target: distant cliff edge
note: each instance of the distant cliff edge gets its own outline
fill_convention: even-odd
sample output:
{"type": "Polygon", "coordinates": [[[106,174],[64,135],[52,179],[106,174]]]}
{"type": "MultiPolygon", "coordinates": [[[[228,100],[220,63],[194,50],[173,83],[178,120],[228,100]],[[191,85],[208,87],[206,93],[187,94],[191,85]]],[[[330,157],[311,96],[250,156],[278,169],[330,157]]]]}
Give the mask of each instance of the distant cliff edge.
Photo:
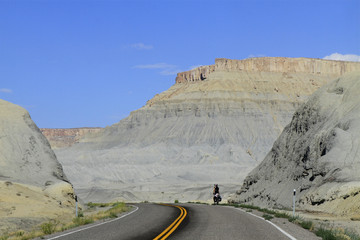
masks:
{"type": "Polygon", "coordinates": [[[318,74],[327,75],[334,75],[339,76],[351,71],[360,70],[358,62],[350,62],[329,60],[306,58],[296,58],[274,57],[262,57],[260,58],[252,58],[241,60],[234,60],[223,58],[217,58],[214,65],[203,66],[184,72],[178,73],[175,81],[178,83],[202,81],[207,79],[209,74],[216,71],[233,71],[256,72],[275,72],[298,73],[318,74]]]}
{"type": "Polygon", "coordinates": [[[84,127],[82,128],[72,128],[64,129],[56,128],[58,129],[46,128],[42,128],[40,129],[44,136],[46,137],[50,144],[53,149],[61,148],[65,147],[69,147],[74,144],[78,142],[84,135],[91,133],[96,133],[103,129],[104,128],[96,127],[84,127]]]}

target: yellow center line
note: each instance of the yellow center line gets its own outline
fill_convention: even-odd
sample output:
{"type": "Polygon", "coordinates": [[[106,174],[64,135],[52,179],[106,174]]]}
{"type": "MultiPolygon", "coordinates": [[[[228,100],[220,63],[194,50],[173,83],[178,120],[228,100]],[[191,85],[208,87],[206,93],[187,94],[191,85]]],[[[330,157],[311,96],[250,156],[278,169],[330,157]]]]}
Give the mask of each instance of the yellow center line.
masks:
{"type": "Polygon", "coordinates": [[[184,211],[184,213],[182,217],[172,229],[160,240],[162,240],[167,239],[165,238],[169,237],[169,235],[171,235],[177,228],[185,218],[187,214],[187,212],[185,208],[181,207],[184,211]]]}
{"type": "Polygon", "coordinates": [[[153,240],[157,240],[161,238],[161,240],[164,240],[170,236],[177,228],[185,218],[187,214],[187,213],[186,209],[180,206],[176,206],[164,204],[161,204],[166,206],[177,207],[179,210],[180,208],[181,213],[177,219],[168,227],[160,234],[153,240]],[[163,236],[164,235],[166,236],[163,236]]]}

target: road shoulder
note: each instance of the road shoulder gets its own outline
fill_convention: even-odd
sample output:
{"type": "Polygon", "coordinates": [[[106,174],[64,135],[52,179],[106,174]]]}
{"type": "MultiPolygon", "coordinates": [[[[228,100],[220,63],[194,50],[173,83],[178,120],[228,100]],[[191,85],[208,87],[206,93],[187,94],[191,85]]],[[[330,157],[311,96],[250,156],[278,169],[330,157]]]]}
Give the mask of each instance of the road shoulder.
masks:
{"type": "Polygon", "coordinates": [[[314,233],[309,231],[294,223],[290,222],[286,219],[282,218],[277,218],[275,217],[269,220],[265,220],[262,216],[264,215],[264,213],[256,210],[251,210],[233,207],[235,211],[240,211],[245,212],[251,215],[256,215],[256,216],[261,218],[265,221],[271,222],[272,223],[276,225],[276,226],[296,239],[318,240],[319,240],[323,239],[319,237],[314,234],[314,233]]]}

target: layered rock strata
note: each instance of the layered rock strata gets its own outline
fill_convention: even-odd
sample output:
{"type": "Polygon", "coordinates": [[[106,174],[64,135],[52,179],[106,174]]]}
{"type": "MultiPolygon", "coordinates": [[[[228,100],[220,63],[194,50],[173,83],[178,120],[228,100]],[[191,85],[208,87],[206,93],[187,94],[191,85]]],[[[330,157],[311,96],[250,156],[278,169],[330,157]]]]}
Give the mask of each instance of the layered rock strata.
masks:
{"type": "Polygon", "coordinates": [[[55,155],[46,139],[35,124],[31,119],[29,113],[24,109],[18,106],[0,99],[0,227],[0,231],[8,231],[15,230],[20,226],[23,230],[32,228],[34,224],[39,223],[47,219],[61,216],[69,218],[73,218],[74,200],[74,192],[72,187],[64,173],[61,165],[57,160],[55,155]]]}
{"type": "Polygon", "coordinates": [[[300,73],[315,74],[339,76],[345,74],[343,73],[359,70],[358,63],[356,62],[351,62],[327,60],[320,59],[300,58],[269,57],[268,57],[264,57],[260,58],[253,58],[242,60],[234,60],[222,58],[215,59],[215,65],[202,66],[189,71],[178,73],[176,79],[176,83],[193,82],[206,80],[210,73],[217,71],[235,71],[258,72],[269,72],[292,73],[300,73]]]}
{"type": "Polygon", "coordinates": [[[225,197],[236,187],[236,183],[240,181],[261,161],[283,129],[290,121],[295,110],[311,94],[321,86],[342,74],[342,71],[309,71],[301,66],[310,61],[322,66],[332,66],[338,64],[345,66],[345,72],[356,68],[360,69],[360,64],[325,61],[319,60],[276,58],[256,58],[245,60],[233,60],[217,59],[214,66],[204,66],[189,72],[179,73],[175,84],[169,90],[157,95],[142,108],[131,113],[129,117],[91,136],[87,136],[71,147],[57,150],[56,152],[65,170],[77,189],[82,192],[81,196],[89,201],[101,200],[104,196],[113,197],[121,195],[126,200],[142,201],[147,200],[172,201],[176,199],[182,201],[211,199],[211,185],[218,182],[225,197]],[[288,66],[296,65],[295,71],[289,71],[288,66]],[[282,67],[276,67],[276,62],[280,62],[282,67]]]}
{"type": "Polygon", "coordinates": [[[94,128],[83,127],[85,128],[80,128],[60,129],[56,129],[42,128],[40,129],[43,135],[46,137],[50,144],[53,150],[54,149],[66,147],[69,147],[76,143],[87,134],[90,134],[99,132],[102,128],[92,127],[94,128]]]}
{"type": "Polygon", "coordinates": [[[319,90],[304,104],[296,111],[290,124],[286,127],[265,158],[246,178],[242,187],[232,199],[232,201],[273,207],[290,208],[292,204],[292,197],[293,189],[297,189],[297,207],[311,211],[320,211],[339,216],[358,218],[360,214],[360,78],[360,72],[347,74],[326,85],[319,90]]]}

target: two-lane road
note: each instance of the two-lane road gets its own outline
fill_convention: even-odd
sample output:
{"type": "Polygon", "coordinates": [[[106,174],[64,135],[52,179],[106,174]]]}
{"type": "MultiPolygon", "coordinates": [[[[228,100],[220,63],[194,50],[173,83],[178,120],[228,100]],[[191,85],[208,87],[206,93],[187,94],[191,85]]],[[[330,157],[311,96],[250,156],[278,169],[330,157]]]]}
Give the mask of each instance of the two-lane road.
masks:
{"type": "Polygon", "coordinates": [[[166,206],[155,204],[137,204],[137,210],[133,209],[134,212],[122,218],[113,220],[110,222],[99,225],[100,224],[93,224],[84,226],[84,230],[80,229],[72,230],[47,237],[47,239],[68,240],[88,240],[92,239],[97,240],[123,240],[132,239],[136,240],[153,239],[165,230],[179,215],[179,209],[174,207],[166,206]]]}
{"type": "Polygon", "coordinates": [[[257,218],[246,213],[233,208],[219,206],[199,205],[185,205],[189,212],[188,217],[181,228],[179,228],[175,235],[170,239],[177,239],[191,240],[195,239],[200,240],[230,239],[253,240],[265,239],[270,240],[287,240],[291,239],[287,237],[277,229],[262,219],[257,218]]]}
{"type": "Polygon", "coordinates": [[[189,204],[182,204],[181,207],[160,205],[156,204],[135,204],[139,208],[132,213],[122,218],[114,220],[108,223],[92,226],[85,226],[85,230],[73,230],[46,237],[49,239],[69,240],[96,239],[114,240],[131,239],[161,239],[168,235],[167,239],[195,239],[199,240],[204,239],[208,240],[217,239],[231,239],[254,240],[260,239],[275,240],[286,240],[291,239],[269,223],[265,221],[234,208],[216,206],[189,204]],[[172,229],[170,234],[166,234],[171,231],[163,232],[167,229],[172,229]],[[169,225],[177,226],[176,230],[169,225]],[[177,222],[181,219],[181,223],[177,222]]]}

